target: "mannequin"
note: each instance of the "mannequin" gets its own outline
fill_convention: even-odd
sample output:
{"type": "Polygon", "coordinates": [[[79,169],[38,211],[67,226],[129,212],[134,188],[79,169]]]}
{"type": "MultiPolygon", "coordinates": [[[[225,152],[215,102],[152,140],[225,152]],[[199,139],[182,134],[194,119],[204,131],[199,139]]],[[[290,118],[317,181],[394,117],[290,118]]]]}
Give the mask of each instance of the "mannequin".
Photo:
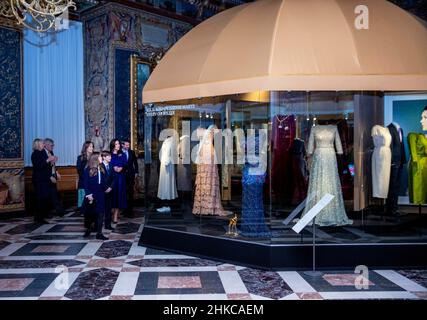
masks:
{"type": "MultiPolygon", "coordinates": [[[[240,234],[247,237],[270,237],[271,233],[266,224],[264,214],[263,193],[263,189],[266,176],[266,172],[262,170],[255,170],[251,171],[251,169],[257,168],[258,169],[260,165],[256,158],[258,156],[263,152],[266,141],[264,141],[258,137],[256,137],[254,146],[242,143],[242,148],[246,148],[248,156],[247,161],[243,169],[242,185],[243,191],[241,224],[240,225],[240,234]],[[250,158],[254,156],[255,158],[250,158]]],[[[263,157],[267,157],[265,153],[263,157]]]]}
{"type": "Polygon", "coordinates": [[[386,204],[386,211],[388,215],[397,217],[400,216],[398,209],[398,201],[402,170],[404,165],[406,162],[406,157],[404,147],[403,136],[403,131],[398,123],[394,122],[388,125],[387,128],[388,128],[392,138],[391,147],[391,161],[390,180],[389,187],[386,204]]]}
{"type": "Polygon", "coordinates": [[[341,142],[337,127],[334,125],[319,125],[312,128],[307,149],[307,154],[313,157],[310,174],[306,206],[302,215],[303,216],[312,208],[313,208],[324,195],[328,193],[334,196],[330,204],[326,207],[316,216],[315,223],[320,226],[338,226],[349,225],[353,223],[346,215],[341,186],[336,157],[336,154],[343,154],[341,142]]]}
{"type": "Polygon", "coordinates": [[[205,215],[226,216],[233,213],[224,210],[221,203],[220,186],[217,164],[218,162],[216,156],[214,145],[214,135],[217,128],[215,125],[210,125],[204,134],[198,146],[197,156],[196,160],[197,166],[197,173],[195,183],[195,188],[194,203],[192,213],[195,215],[205,215]]]}
{"type": "MultiPolygon", "coordinates": [[[[159,157],[161,163],[160,167],[160,171],[158,189],[158,197],[162,200],[170,200],[174,199],[178,197],[176,184],[175,173],[175,167],[173,161],[173,157],[172,150],[174,147],[176,148],[174,137],[170,136],[164,141],[160,150],[159,157]]],[[[169,212],[171,208],[167,207],[162,207],[156,211],[163,212],[169,212]]]]}
{"type": "Polygon", "coordinates": [[[276,200],[279,204],[284,205],[291,202],[293,194],[293,182],[291,181],[292,177],[292,156],[291,149],[293,145],[296,134],[295,115],[276,115],[272,120],[272,137],[271,135],[272,158],[271,181],[273,194],[276,200]],[[283,181],[288,181],[289,183],[284,184],[283,181]]]}
{"type": "Polygon", "coordinates": [[[376,125],[372,128],[371,133],[373,140],[375,146],[372,158],[372,181],[373,197],[384,199],[386,199],[388,192],[390,180],[391,164],[391,150],[390,146],[392,139],[389,129],[379,125],[376,125]]]}

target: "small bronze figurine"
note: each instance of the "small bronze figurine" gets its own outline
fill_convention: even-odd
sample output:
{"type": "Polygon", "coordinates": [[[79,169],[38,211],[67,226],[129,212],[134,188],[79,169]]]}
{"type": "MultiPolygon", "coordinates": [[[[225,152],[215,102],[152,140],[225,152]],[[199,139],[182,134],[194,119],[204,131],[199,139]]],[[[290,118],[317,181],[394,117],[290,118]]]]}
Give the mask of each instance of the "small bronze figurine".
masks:
{"type": "Polygon", "coordinates": [[[228,230],[229,231],[225,234],[231,236],[236,237],[238,236],[237,227],[237,223],[238,219],[236,214],[235,213],[234,217],[229,220],[228,230]]]}

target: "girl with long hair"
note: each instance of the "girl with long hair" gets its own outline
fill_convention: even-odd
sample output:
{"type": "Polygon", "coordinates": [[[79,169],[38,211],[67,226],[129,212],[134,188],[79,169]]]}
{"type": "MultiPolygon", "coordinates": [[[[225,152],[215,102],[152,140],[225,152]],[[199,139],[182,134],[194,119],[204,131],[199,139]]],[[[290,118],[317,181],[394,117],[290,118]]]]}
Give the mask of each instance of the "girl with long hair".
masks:
{"type": "Polygon", "coordinates": [[[87,165],[88,161],[88,160],[91,156],[94,150],[94,145],[91,141],[87,141],[83,144],[80,155],[77,157],[76,170],[77,168],[78,178],[78,199],[77,208],[81,208],[85,195],[83,177],[84,179],[84,171],[87,165]]]}
{"type": "Polygon", "coordinates": [[[83,182],[86,195],[85,196],[85,200],[83,204],[85,220],[85,225],[86,231],[84,236],[89,237],[92,229],[92,223],[95,223],[96,231],[96,239],[103,240],[109,240],[102,234],[105,210],[105,192],[106,188],[105,181],[105,169],[100,165],[102,162],[102,158],[99,153],[93,153],[88,160],[87,166],[84,171],[84,175],[83,182]]]}

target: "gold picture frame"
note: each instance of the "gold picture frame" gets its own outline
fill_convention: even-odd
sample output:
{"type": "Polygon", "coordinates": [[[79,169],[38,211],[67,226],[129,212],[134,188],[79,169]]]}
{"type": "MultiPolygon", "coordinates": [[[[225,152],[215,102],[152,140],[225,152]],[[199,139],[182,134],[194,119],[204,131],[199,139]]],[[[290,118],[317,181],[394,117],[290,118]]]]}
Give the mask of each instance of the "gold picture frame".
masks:
{"type": "Polygon", "coordinates": [[[144,109],[142,101],[142,90],[153,68],[153,64],[149,60],[132,54],[131,59],[131,77],[130,81],[131,93],[131,105],[130,109],[131,133],[130,137],[131,147],[138,155],[143,154],[143,129],[141,134],[140,128],[143,127],[144,123],[140,121],[143,116],[144,109]]]}

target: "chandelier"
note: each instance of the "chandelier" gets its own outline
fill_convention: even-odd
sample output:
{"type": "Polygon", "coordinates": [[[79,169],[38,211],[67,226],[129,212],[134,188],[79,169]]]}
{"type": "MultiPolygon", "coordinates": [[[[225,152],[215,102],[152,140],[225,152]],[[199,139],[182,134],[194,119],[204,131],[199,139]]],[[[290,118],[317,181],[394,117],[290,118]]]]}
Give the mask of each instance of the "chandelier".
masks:
{"type": "Polygon", "coordinates": [[[76,9],[75,2],[71,0],[9,0],[9,1],[0,1],[0,15],[9,18],[15,18],[18,25],[22,25],[36,32],[45,32],[53,28],[56,28],[56,19],[65,13],[70,8],[76,9]]]}

